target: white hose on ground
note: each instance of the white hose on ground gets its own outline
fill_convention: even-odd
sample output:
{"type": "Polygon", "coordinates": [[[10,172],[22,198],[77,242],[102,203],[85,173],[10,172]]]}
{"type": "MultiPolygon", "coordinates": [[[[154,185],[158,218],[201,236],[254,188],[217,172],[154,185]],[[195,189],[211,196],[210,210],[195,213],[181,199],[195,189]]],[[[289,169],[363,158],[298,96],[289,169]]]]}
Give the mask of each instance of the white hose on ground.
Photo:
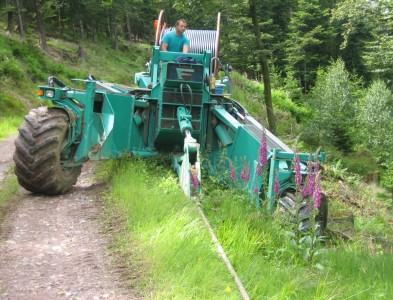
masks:
{"type": "Polygon", "coordinates": [[[214,243],[217,247],[218,252],[223,260],[227,267],[227,268],[233,277],[238,289],[244,300],[249,300],[250,298],[242,283],[235,270],[227,256],[223,248],[219,242],[217,237],[214,232],[201,207],[199,202],[198,201],[196,205],[200,215],[209,231],[211,235],[212,239],[214,243]]]}

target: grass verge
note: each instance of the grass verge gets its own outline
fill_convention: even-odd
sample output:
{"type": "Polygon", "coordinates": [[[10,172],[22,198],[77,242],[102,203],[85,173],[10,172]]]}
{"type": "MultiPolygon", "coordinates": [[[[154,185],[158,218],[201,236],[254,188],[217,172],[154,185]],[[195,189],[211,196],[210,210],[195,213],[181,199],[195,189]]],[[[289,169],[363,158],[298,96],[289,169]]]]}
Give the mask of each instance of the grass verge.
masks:
{"type": "Polygon", "coordinates": [[[198,215],[195,204],[186,198],[178,187],[177,179],[174,174],[158,164],[156,160],[125,159],[127,160],[105,162],[100,171],[107,179],[112,178],[112,191],[107,203],[112,207],[120,211],[126,220],[126,232],[117,238],[116,248],[118,252],[125,253],[130,251],[135,256],[126,258],[125,264],[137,269],[136,272],[140,277],[132,283],[138,289],[142,289],[145,295],[153,299],[240,299],[232,279],[225,266],[219,257],[207,231],[198,215]]]}
{"type": "MultiPolygon", "coordinates": [[[[313,247],[304,242],[290,238],[291,229],[288,222],[280,216],[270,217],[252,204],[241,194],[218,186],[216,182],[204,182],[205,196],[201,199],[203,209],[243,283],[252,299],[386,299],[393,291],[390,281],[392,271],[393,259],[390,252],[385,249],[373,250],[365,246],[366,241],[332,239],[324,245],[313,247]],[[315,257],[312,262],[304,258],[309,251],[314,251],[315,257]]],[[[168,171],[170,167],[158,160],[125,159],[127,160],[106,162],[101,169],[102,174],[111,179],[112,190],[108,199],[108,207],[121,211],[126,227],[116,238],[117,242],[113,249],[122,254],[123,263],[137,270],[138,278],[133,280],[132,285],[143,292],[148,298],[157,299],[241,299],[227,270],[220,260],[192,202],[185,198],[178,186],[177,179],[172,171],[168,171]]]]}
{"type": "Polygon", "coordinates": [[[13,168],[10,168],[6,173],[3,180],[1,181],[0,182],[0,227],[3,223],[3,220],[8,206],[13,197],[19,188],[19,185],[13,172],[13,168]]]}
{"type": "Polygon", "coordinates": [[[23,121],[23,117],[16,117],[10,116],[12,117],[6,117],[0,120],[0,140],[5,139],[14,134],[17,132],[18,128],[22,122],[23,121]]]}

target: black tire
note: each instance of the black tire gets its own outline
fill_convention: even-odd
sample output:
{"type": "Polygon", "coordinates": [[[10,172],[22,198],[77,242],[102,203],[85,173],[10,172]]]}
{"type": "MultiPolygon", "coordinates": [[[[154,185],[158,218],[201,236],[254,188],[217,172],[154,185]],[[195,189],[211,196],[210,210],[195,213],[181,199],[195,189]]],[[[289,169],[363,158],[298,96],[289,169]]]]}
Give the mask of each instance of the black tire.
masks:
{"type": "Polygon", "coordinates": [[[328,218],[328,201],[326,195],[322,193],[321,196],[321,201],[319,209],[318,214],[315,219],[316,223],[319,224],[319,231],[318,235],[324,235],[324,232],[327,226],[328,218]]]}
{"type": "Polygon", "coordinates": [[[54,108],[40,107],[40,108],[31,110],[29,114],[25,116],[25,121],[19,128],[19,135],[15,142],[16,150],[13,157],[15,164],[15,173],[18,179],[19,184],[31,192],[47,195],[52,195],[63,194],[72,188],[81,172],[81,166],[68,167],[64,168],[61,162],[61,156],[64,146],[64,142],[67,137],[69,125],[69,118],[67,113],[63,110],[54,108]]]}
{"type": "MultiPolygon", "coordinates": [[[[303,232],[307,231],[311,229],[310,222],[311,210],[310,205],[312,205],[309,198],[303,199],[303,202],[299,204],[296,203],[296,197],[294,193],[290,192],[284,192],[279,200],[279,204],[281,211],[287,213],[292,223],[299,224],[299,230],[303,232]]],[[[326,195],[322,193],[321,198],[321,203],[319,208],[318,213],[315,217],[315,223],[319,225],[317,232],[317,236],[323,236],[325,230],[327,225],[328,217],[328,204],[326,195]]]]}

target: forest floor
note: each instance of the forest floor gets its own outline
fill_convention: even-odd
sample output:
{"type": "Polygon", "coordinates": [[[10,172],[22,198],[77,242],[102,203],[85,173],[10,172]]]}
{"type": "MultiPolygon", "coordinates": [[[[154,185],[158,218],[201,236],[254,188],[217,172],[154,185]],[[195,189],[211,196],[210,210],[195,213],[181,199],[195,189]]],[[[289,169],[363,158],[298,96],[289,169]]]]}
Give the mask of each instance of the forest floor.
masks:
{"type": "MultiPolygon", "coordinates": [[[[105,187],[103,183],[95,183],[91,180],[94,169],[94,163],[86,163],[76,185],[68,194],[57,196],[44,196],[32,194],[21,187],[13,200],[6,210],[3,224],[0,228],[0,299],[139,299],[143,297],[130,288],[124,275],[124,269],[115,262],[108,249],[111,244],[111,234],[103,224],[103,204],[99,196],[105,187]]],[[[0,142],[0,185],[6,171],[13,163],[12,159],[13,149],[13,138],[0,142]]]]}

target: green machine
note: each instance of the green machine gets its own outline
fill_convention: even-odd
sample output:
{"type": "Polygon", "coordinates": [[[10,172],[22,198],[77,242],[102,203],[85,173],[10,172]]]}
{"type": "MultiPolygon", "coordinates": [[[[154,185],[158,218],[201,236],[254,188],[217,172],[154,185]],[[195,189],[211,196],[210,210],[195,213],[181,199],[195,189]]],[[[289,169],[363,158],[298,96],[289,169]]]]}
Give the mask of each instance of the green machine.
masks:
{"type": "MultiPolygon", "coordinates": [[[[322,162],[326,159],[324,153],[313,154],[296,153],[250,116],[244,107],[230,97],[232,90],[228,64],[223,67],[218,57],[220,13],[218,17],[216,30],[186,30],[190,43],[190,53],[162,52],[159,46],[162,36],[173,28],[167,28],[161,11],[158,21],[155,43],[147,71],[135,74],[136,87],[98,81],[92,75],[85,79],[74,79],[74,86],[69,87],[55,77],[49,77],[47,85],[39,86],[38,94],[41,99],[51,101],[52,105],[31,110],[20,127],[14,157],[16,174],[20,185],[34,193],[52,195],[65,193],[72,188],[80,174],[83,163],[89,160],[116,159],[128,155],[151,157],[163,152],[171,153],[173,166],[179,177],[180,185],[188,197],[198,196],[201,191],[201,169],[205,170],[223,179],[225,170],[237,170],[234,180],[243,183],[241,188],[247,190],[258,206],[262,203],[273,209],[277,204],[307,221],[307,196],[301,206],[295,205],[295,193],[306,184],[307,175],[312,173],[310,162],[322,162]],[[266,160],[264,171],[260,172],[260,146],[266,146],[266,160]],[[295,158],[299,160],[301,183],[297,185],[294,163],[295,158]],[[207,166],[201,166],[201,155],[206,156],[207,166]],[[222,79],[218,79],[218,67],[222,67],[222,79]],[[278,181],[279,191],[274,189],[278,181]]],[[[325,228],[327,220],[327,199],[323,196],[317,219],[321,229],[325,228]]]]}

